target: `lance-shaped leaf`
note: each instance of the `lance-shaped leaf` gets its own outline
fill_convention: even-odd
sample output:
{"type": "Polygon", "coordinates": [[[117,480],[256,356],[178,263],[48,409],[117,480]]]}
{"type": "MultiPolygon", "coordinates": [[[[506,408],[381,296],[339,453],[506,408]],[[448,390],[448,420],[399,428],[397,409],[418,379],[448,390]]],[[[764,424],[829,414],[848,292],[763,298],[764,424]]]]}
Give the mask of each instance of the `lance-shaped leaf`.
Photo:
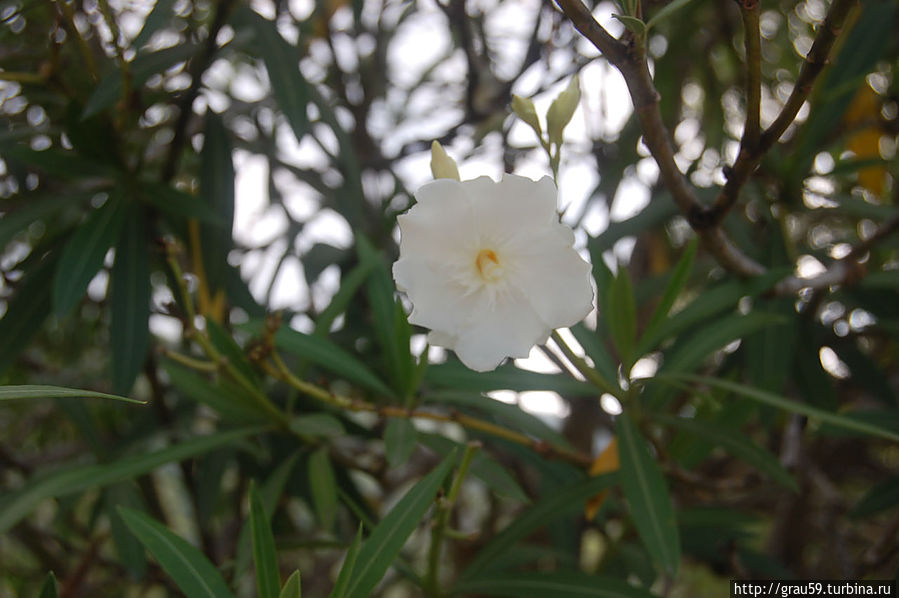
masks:
{"type": "Polygon", "coordinates": [[[249,489],[250,509],[250,523],[258,594],[259,598],[278,598],[280,586],[280,580],[275,543],[269,520],[261,498],[254,482],[252,482],[249,489]]]}
{"type": "Polygon", "coordinates": [[[141,512],[120,507],[119,512],[128,527],[154,557],[179,588],[189,598],[228,598],[232,595],[217,568],[196,548],[158,522],[141,512]]]}
{"type": "Polygon", "coordinates": [[[649,446],[627,414],[621,414],[615,422],[619,448],[621,482],[634,524],[643,543],[653,560],[671,575],[676,573],[680,563],[681,553],[679,534],[672,502],[661,469],[649,451],[649,446]]]}
{"type": "Polygon", "coordinates": [[[56,398],[98,398],[115,400],[144,405],[146,402],[126,397],[117,395],[85,390],[45,385],[10,385],[8,386],[0,386],[0,400],[56,398]]]}

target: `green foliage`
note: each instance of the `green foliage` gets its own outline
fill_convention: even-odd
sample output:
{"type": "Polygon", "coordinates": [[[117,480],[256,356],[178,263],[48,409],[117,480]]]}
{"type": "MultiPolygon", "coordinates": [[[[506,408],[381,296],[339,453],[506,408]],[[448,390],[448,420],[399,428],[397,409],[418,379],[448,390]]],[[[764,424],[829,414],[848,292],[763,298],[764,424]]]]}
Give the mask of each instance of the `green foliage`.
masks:
{"type": "MultiPolygon", "coordinates": [[[[899,439],[899,248],[896,2],[764,2],[757,7],[689,1],[620,2],[605,36],[574,1],[527,12],[515,3],[321,3],[304,12],[289,2],[9,2],[0,11],[0,483],[0,595],[169,595],[262,598],[418,596],[711,596],[725,591],[728,579],[803,576],[893,578],[899,563],[892,539],[899,496],[896,444],[899,439]],[[538,346],[529,360],[510,360],[489,373],[469,370],[424,327],[390,272],[397,255],[397,216],[414,204],[434,141],[456,158],[463,180],[477,173],[552,174],[559,188],[559,220],[576,231],[576,248],[591,259],[597,312],[538,346]],[[503,26],[508,17],[532,24],[525,36],[503,26]]],[[[451,281],[456,263],[435,274],[451,281]]]]}

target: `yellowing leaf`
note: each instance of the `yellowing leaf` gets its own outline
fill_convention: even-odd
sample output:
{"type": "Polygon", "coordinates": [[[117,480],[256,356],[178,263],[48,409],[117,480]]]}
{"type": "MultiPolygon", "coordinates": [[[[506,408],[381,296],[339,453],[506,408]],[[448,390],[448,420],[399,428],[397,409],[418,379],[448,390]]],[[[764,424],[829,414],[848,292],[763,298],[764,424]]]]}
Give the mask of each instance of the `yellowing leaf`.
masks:
{"type": "MultiPolygon", "coordinates": [[[[606,473],[611,473],[617,471],[619,467],[619,456],[617,439],[613,438],[609,444],[596,458],[592,464],[589,472],[591,476],[597,476],[606,473]]],[[[588,521],[593,519],[602,505],[608,494],[608,490],[603,490],[588,500],[585,507],[585,516],[588,521]]]]}

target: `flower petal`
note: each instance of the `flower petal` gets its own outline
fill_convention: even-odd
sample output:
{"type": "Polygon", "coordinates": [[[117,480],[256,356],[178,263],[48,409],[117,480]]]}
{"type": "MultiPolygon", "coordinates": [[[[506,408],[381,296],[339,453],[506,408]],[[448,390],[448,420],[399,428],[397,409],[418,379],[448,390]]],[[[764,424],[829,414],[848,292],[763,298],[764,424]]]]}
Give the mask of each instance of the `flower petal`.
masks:
{"type": "Polygon", "coordinates": [[[479,239],[474,225],[474,213],[467,195],[462,189],[459,182],[448,179],[439,179],[425,185],[414,194],[418,202],[407,213],[398,217],[401,234],[401,256],[430,257],[441,259],[463,248],[473,247],[479,239]]]}
{"type": "Polygon", "coordinates": [[[528,178],[506,173],[499,184],[484,176],[470,181],[464,181],[462,185],[471,198],[476,224],[483,237],[496,241],[502,241],[510,236],[529,230],[545,227],[557,221],[556,204],[556,187],[548,176],[536,182],[528,178]]]}
{"type": "Polygon", "coordinates": [[[545,342],[551,331],[537,314],[522,292],[511,288],[509,294],[490,305],[482,304],[470,326],[459,333],[456,345],[452,347],[461,361],[469,368],[478,371],[488,371],[494,369],[507,357],[527,357],[535,344],[545,342]]]}
{"type": "Polygon", "coordinates": [[[583,319],[592,309],[594,295],[589,276],[591,268],[571,246],[567,227],[559,225],[538,235],[532,235],[527,238],[528,246],[519,246],[516,257],[522,266],[516,269],[512,283],[518,286],[546,325],[553,329],[569,326],[583,319]]]}
{"type": "Polygon", "coordinates": [[[452,331],[467,326],[470,322],[475,300],[446,273],[446,265],[419,258],[406,257],[398,260],[393,266],[393,275],[399,289],[406,292],[413,305],[413,310],[409,318],[409,322],[453,335],[452,331]]]}

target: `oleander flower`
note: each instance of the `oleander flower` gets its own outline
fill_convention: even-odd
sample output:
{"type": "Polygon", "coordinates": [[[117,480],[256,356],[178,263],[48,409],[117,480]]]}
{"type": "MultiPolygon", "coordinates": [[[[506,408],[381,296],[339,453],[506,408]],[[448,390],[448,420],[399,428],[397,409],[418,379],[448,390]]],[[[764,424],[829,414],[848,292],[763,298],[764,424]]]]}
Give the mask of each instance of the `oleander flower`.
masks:
{"type": "Polygon", "coordinates": [[[574,236],[570,228],[560,223],[556,208],[556,188],[548,176],[537,182],[507,173],[499,183],[485,177],[460,182],[452,179],[439,179],[425,185],[415,195],[418,203],[398,219],[401,234],[400,255],[392,270],[398,288],[406,293],[413,305],[410,322],[430,329],[429,343],[452,349],[467,367],[479,371],[493,370],[507,357],[526,357],[534,345],[545,341],[554,329],[571,325],[583,319],[592,309],[593,292],[590,282],[590,267],[573,248],[574,236]]]}

